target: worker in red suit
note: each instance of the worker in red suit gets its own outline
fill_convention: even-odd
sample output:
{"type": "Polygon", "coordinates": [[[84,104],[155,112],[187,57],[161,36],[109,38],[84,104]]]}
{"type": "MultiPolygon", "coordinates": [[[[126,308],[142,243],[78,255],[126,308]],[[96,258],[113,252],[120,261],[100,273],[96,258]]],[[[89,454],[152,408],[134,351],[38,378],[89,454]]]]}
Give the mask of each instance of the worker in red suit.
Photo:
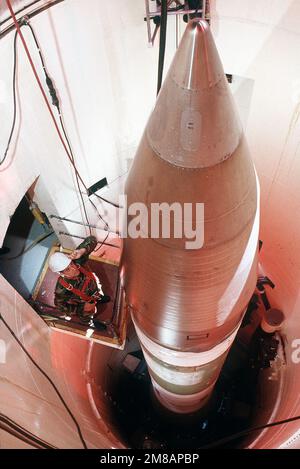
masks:
{"type": "Polygon", "coordinates": [[[76,314],[82,323],[87,324],[91,323],[93,317],[97,310],[96,307],[98,303],[105,303],[110,301],[110,297],[104,294],[98,277],[85,266],[89,255],[96,247],[97,241],[94,236],[89,236],[69,255],[59,252],[52,254],[49,259],[49,268],[54,272],[59,273],[59,277],[55,288],[54,303],[56,307],[67,315],[76,314]]]}

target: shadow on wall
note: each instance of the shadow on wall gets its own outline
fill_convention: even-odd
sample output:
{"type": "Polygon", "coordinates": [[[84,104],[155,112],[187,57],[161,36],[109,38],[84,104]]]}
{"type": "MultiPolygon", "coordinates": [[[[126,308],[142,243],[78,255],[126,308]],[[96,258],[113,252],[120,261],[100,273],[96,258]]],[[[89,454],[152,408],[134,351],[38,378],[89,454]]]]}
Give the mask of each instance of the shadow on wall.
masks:
{"type": "Polygon", "coordinates": [[[28,202],[24,196],[11,218],[10,224],[5,237],[3,245],[9,249],[8,253],[1,255],[0,260],[0,272],[6,279],[18,292],[23,298],[27,299],[31,294],[49,249],[56,240],[55,234],[50,235],[25,253],[23,253],[35,240],[44,235],[48,232],[36,221],[29,208],[28,202]]]}

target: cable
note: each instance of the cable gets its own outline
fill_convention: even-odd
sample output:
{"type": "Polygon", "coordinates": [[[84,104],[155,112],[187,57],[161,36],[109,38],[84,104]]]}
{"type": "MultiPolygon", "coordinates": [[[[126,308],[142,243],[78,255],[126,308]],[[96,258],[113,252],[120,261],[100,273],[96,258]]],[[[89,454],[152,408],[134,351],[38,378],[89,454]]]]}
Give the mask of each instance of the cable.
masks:
{"type": "MultiPolygon", "coordinates": [[[[95,193],[91,195],[94,195],[100,199],[101,200],[117,208],[122,208],[118,204],[108,200],[102,196],[99,195],[95,193]]],[[[116,178],[117,179],[122,176],[118,176],[120,177],[116,178]]]]}
{"type": "MultiPolygon", "coordinates": [[[[9,9],[14,22],[15,26],[20,37],[28,59],[30,63],[33,72],[43,97],[45,103],[51,116],[53,122],[57,133],[62,144],[64,148],[65,152],[73,167],[76,174],[83,186],[86,192],[88,193],[88,189],[77,169],[77,168],[67,147],[59,128],[57,123],[53,112],[48,101],[47,97],[40,80],[36,70],[28,48],[25,40],[21,31],[21,29],[14,12],[12,8],[10,0],[6,0],[7,5],[9,9]]],[[[47,73],[46,81],[48,86],[53,100],[52,91],[56,92],[50,78],[47,73]]],[[[105,199],[99,196],[105,202],[115,206],[116,205],[105,199]]],[[[28,21],[24,21],[22,25],[28,25],[28,21]]],[[[38,46],[40,57],[41,57],[39,46],[38,46]]]]}
{"type": "MultiPolygon", "coordinates": [[[[98,194],[95,193],[91,194],[97,197],[107,203],[117,208],[125,208],[118,204],[108,200],[103,197],[98,195],[98,194]]],[[[121,178],[126,174],[128,173],[129,169],[127,169],[124,173],[120,175],[110,182],[109,182],[108,186],[110,186],[116,181],[121,178]]]]}
{"type": "Polygon", "coordinates": [[[26,253],[30,250],[37,244],[45,239],[51,235],[55,233],[54,232],[52,229],[50,232],[44,233],[35,239],[29,246],[25,248],[25,244],[24,246],[19,254],[16,255],[12,257],[1,258],[1,261],[14,260],[20,257],[26,253]]]}
{"type": "MultiPolygon", "coordinates": [[[[31,10],[31,12],[27,14],[30,15],[35,15],[37,11],[38,12],[43,11],[45,7],[49,7],[48,8],[56,4],[56,3],[64,1],[65,0],[53,0],[47,5],[43,5],[42,8],[38,8],[31,10]]],[[[35,0],[30,3],[28,3],[17,11],[16,10],[15,15],[18,15],[24,11],[38,3],[42,3],[41,0],[35,0]]],[[[11,19],[11,16],[8,16],[0,22],[0,26],[2,26],[11,19]]],[[[1,30],[3,29],[2,27],[1,30]]]]}
{"type": "MultiPolygon", "coordinates": [[[[73,167],[75,167],[75,159],[70,142],[65,129],[59,104],[59,100],[55,89],[52,81],[47,71],[45,64],[38,41],[33,28],[29,23],[25,17],[21,25],[28,26],[30,30],[34,40],[36,47],[38,51],[43,70],[45,75],[46,81],[50,95],[52,99],[52,103],[57,109],[59,117],[60,124],[65,138],[67,143],[70,154],[72,161],[73,167]]],[[[78,171],[75,171],[75,175],[77,187],[81,201],[87,225],[90,225],[82,193],[80,188],[78,175],[78,171]]],[[[90,226],[89,227],[89,231],[90,235],[92,234],[90,226]]]]}
{"type": "MultiPolygon", "coordinates": [[[[88,195],[88,189],[77,169],[74,158],[73,152],[63,124],[59,107],[59,102],[52,81],[47,72],[37,39],[33,29],[26,19],[22,22],[21,26],[28,25],[33,35],[34,40],[39,53],[43,69],[46,77],[46,81],[52,100],[52,104],[57,107],[59,113],[61,126],[69,149],[67,147],[59,128],[52,110],[32,60],[31,56],[24,38],[19,24],[16,18],[10,2],[10,0],[5,0],[10,11],[18,33],[19,34],[32,69],[47,107],[59,137],[66,153],[75,171],[76,179],[78,190],[80,195],[85,216],[88,225],[90,225],[87,214],[82,194],[79,185],[79,179],[88,195]]],[[[102,197],[97,195],[98,198],[116,207],[116,204],[113,203],[102,197]]],[[[96,211],[98,216],[104,221],[100,215],[94,203],[89,199],[88,199],[96,211]]],[[[91,229],[89,226],[90,233],[91,235],[91,229]]],[[[109,225],[105,222],[107,226],[109,225]]]]}
{"type": "MultiPolygon", "coordinates": [[[[21,24],[29,27],[35,42],[40,58],[40,59],[45,76],[47,85],[52,99],[52,104],[57,108],[60,124],[72,159],[72,163],[75,169],[75,159],[71,145],[70,141],[65,128],[57,94],[52,81],[47,71],[45,64],[38,41],[36,36],[34,30],[30,24],[26,20],[21,24]]],[[[85,205],[79,183],[78,171],[75,171],[77,186],[78,190],[81,200],[87,225],[90,225],[85,205]]],[[[95,210],[100,219],[103,221],[107,228],[110,226],[107,223],[99,213],[95,204],[88,198],[89,201],[95,210]]],[[[113,203],[102,197],[94,194],[99,198],[105,202],[119,208],[117,204],[113,203]]],[[[90,226],[89,227],[90,236],[92,234],[90,226]]],[[[83,185],[86,191],[87,189],[84,183],[83,185]]]]}
{"type": "MultiPolygon", "coordinates": [[[[80,239],[85,239],[84,237],[80,236],[79,236],[65,232],[61,231],[58,232],[60,233],[58,234],[80,239]]],[[[105,241],[106,237],[103,242],[99,241],[96,243],[98,244],[102,243],[106,245],[117,249],[121,249],[120,246],[115,245],[111,243],[106,243],[105,241]]],[[[97,251],[99,249],[98,247],[97,251]]]]}
{"type": "Polygon", "coordinates": [[[109,225],[108,224],[98,211],[97,206],[89,199],[90,202],[94,208],[98,215],[101,220],[102,220],[106,227],[106,229],[110,231],[109,225]]]}
{"type": "MultiPolygon", "coordinates": [[[[78,174],[77,176],[77,172],[75,172],[75,176],[78,190],[80,196],[85,217],[89,230],[90,236],[92,233],[88,217],[82,193],[80,188],[78,174]]],[[[60,109],[59,104],[57,104],[57,108],[59,116],[60,123],[65,137],[69,148],[70,153],[72,157],[73,165],[75,165],[75,160],[74,156],[69,139],[66,133],[65,127],[64,126],[60,109]]]]}
{"type": "MultiPolygon", "coordinates": [[[[43,96],[46,105],[50,114],[55,127],[62,144],[69,159],[72,164],[72,159],[67,148],[62,135],[59,129],[54,115],[51,108],[44,90],[36,70],[34,65],[30,54],[25,40],[22,33],[18,22],[16,18],[10,2],[10,0],[6,0],[7,5],[9,9],[15,24],[18,33],[20,37],[25,50],[27,56],[41,92],[43,96]]],[[[86,190],[87,189],[79,173],[78,176],[82,183],[86,190]]],[[[74,170],[78,172],[74,164],[74,170]]]]}
{"type": "Polygon", "coordinates": [[[93,251],[96,252],[100,250],[101,248],[105,243],[109,235],[109,232],[108,232],[104,240],[103,240],[98,248],[93,251]]]}
{"type": "Polygon", "coordinates": [[[168,4],[167,0],[162,0],[161,3],[161,18],[160,33],[159,54],[158,71],[157,94],[157,96],[159,92],[161,87],[163,74],[164,62],[165,52],[166,40],[167,24],[168,4]]]}
{"type": "Polygon", "coordinates": [[[9,137],[7,145],[2,159],[0,162],[0,166],[3,164],[7,156],[12,137],[14,132],[16,120],[16,111],[17,113],[16,104],[16,66],[17,62],[16,53],[16,43],[17,37],[18,35],[16,30],[14,37],[14,43],[13,64],[13,119],[9,137]]]}
{"type": "Polygon", "coordinates": [[[247,435],[252,432],[262,430],[271,427],[280,425],[291,422],[293,421],[300,420],[300,416],[296,416],[291,418],[278,421],[272,423],[266,424],[260,426],[249,428],[249,429],[238,432],[218,440],[210,444],[204,445],[198,448],[199,449],[207,449],[219,446],[220,445],[247,435]]]}
{"type": "Polygon", "coordinates": [[[50,383],[54,389],[64,406],[73,421],[75,425],[80,439],[85,450],[86,448],[87,450],[87,446],[84,439],[83,438],[81,430],[79,425],[73,414],[67,405],[64,399],[56,386],[49,376],[47,374],[36,362],[31,356],[19,339],[14,332],[7,323],[3,317],[1,313],[0,314],[0,319],[4,324],[12,336],[17,342],[26,355],[29,359],[50,383]]]}
{"type": "Polygon", "coordinates": [[[42,66],[46,75],[47,75],[47,72],[41,51],[34,31],[28,20],[28,16],[27,18],[26,16],[22,18],[21,21],[20,25],[23,26],[28,26],[30,29],[35,42],[36,46],[38,50],[42,66]]]}
{"type": "Polygon", "coordinates": [[[0,412],[0,428],[10,434],[24,442],[39,449],[59,449],[33,434],[10,418],[0,412]]]}

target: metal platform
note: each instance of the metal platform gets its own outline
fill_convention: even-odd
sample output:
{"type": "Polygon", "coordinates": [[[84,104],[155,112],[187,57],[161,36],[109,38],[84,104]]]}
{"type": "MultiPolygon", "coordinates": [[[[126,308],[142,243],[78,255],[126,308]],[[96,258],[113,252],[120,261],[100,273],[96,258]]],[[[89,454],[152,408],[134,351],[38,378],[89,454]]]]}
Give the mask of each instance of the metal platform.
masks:
{"type": "MultiPolygon", "coordinates": [[[[50,255],[60,250],[59,245],[54,245],[49,252],[40,275],[38,279],[32,295],[31,305],[50,327],[61,330],[62,332],[74,335],[79,335],[83,338],[116,348],[123,349],[126,337],[126,328],[127,312],[125,304],[124,292],[120,284],[119,269],[118,262],[90,255],[88,265],[92,271],[96,273],[100,280],[105,294],[111,297],[111,302],[98,305],[94,323],[93,325],[86,325],[81,323],[79,317],[75,315],[66,316],[55,307],[54,302],[54,291],[58,276],[48,268],[48,260],[50,255]]],[[[67,254],[72,251],[64,249],[61,251],[67,254]]]]}

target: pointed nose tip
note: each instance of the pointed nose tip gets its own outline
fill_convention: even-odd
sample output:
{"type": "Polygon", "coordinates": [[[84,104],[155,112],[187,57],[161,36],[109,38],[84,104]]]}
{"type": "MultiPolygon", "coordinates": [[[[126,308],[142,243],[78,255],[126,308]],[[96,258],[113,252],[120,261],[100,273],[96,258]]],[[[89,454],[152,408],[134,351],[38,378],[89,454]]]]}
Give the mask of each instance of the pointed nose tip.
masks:
{"type": "Polygon", "coordinates": [[[197,91],[210,88],[216,84],[224,75],[224,71],[208,23],[200,18],[195,18],[189,22],[185,32],[183,36],[178,50],[171,68],[171,74],[176,83],[183,88],[197,91]]]}
{"type": "Polygon", "coordinates": [[[227,159],[237,148],[241,139],[242,131],[235,109],[231,94],[210,28],[206,22],[202,20],[195,19],[189,23],[183,36],[174,58],[168,74],[161,89],[147,127],[147,136],[149,144],[155,153],[161,158],[175,165],[186,168],[204,168],[213,166],[227,159]]]}
{"type": "Polygon", "coordinates": [[[208,22],[200,18],[195,18],[191,20],[190,20],[187,26],[187,30],[195,31],[200,34],[204,34],[208,32],[209,31],[209,27],[208,22]]]}

